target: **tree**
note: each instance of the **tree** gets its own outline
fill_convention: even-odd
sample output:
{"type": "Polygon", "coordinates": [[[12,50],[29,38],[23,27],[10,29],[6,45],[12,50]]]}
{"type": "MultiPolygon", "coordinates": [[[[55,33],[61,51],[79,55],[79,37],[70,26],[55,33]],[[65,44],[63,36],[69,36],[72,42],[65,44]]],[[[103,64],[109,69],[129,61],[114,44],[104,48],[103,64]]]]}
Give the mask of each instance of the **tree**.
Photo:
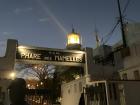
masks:
{"type": "Polygon", "coordinates": [[[49,100],[52,102],[56,102],[56,100],[57,100],[59,96],[60,98],[61,89],[61,85],[63,81],[66,82],[67,82],[71,81],[75,79],[75,76],[79,75],[80,76],[84,74],[84,69],[81,67],[67,67],[57,66],[41,64],[42,65],[32,64],[24,64],[23,66],[23,64],[20,66],[19,64],[19,69],[20,67],[23,69],[27,69],[25,70],[29,72],[24,72],[28,75],[33,77],[38,80],[38,84],[36,88],[41,89],[48,89],[51,93],[49,94],[50,98],[49,100]]]}
{"type": "Polygon", "coordinates": [[[64,71],[59,74],[59,79],[64,82],[69,82],[76,79],[76,76],[82,77],[80,76],[84,75],[84,69],[81,67],[76,67],[72,66],[74,67],[68,67],[67,70],[64,71]]]}
{"type": "Polygon", "coordinates": [[[53,103],[55,103],[58,97],[60,97],[61,90],[60,87],[61,89],[61,84],[60,80],[57,75],[56,68],[55,66],[51,65],[33,65],[31,66],[30,64],[29,68],[31,68],[31,71],[28,73],[38,78],[39,79],[39,83],[37,84],[39,84],[37,88],[42,89],[42,88],[44,89],[48,89],[50,92],[49,97],[50,95],[49,100],[53,103]]]}
{"type": "MultiPolygon", "coordinates": [[[[61,92],[57,92],[61,90],[57,88],[61,86],[60,85],[58,86],[58,82],[57,82],[58,80],[56,75],[57,75],[55,71],[55,66],[51,65],[39,64],[21,64],[17,66],[19,67],[18,70],[21,66],[21,69],[27,70],[26,71],[24,75],[32,76],[34,79],[38,80],[37,85],[36,83],[36,88],[39,89],[45,89],[49,90],[50,93],[48,93],[47,98],[51,103],[56,101],[57,97],[58,97],[58,93],[59,93],[61,92]]],[[[46,96],[43,96],[43,100],[46,99],[46,96]]],[[[60,97],[60,94],[59,95],[60,97]]]]}
{"type": "Polygon", "coordinates": [[[55,66],[49,65],[29,65],[28,69],[29,67],[30,69],[28,72],[28,73],[38,79],[40,84],[38,84],[39,87],[41,85],[42,88],[49,88],[51,80],[53,79],[53,77],[55,70],[55,66]]]}

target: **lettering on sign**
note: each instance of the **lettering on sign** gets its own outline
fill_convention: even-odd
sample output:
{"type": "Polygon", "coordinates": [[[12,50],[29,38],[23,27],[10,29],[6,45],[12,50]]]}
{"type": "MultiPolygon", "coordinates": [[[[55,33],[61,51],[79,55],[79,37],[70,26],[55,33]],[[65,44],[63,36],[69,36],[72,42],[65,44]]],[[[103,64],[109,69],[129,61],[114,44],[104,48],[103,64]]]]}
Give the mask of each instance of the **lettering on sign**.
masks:
{"type": "Polygon", "coordinates": [[[70,56],[55,56],[55,61],[60,61],[73,62],[77,62],[82,63],[82,57],[70,56]]]}
{"type": "Polygon", "coordinates": [[[28,53],[21,53],[21,58],[24,58],[27,59],[25,58],[30,59],[41,59],[41,54],[28,53]]]}
{"type": "Polygon", "coordinates": [[[77,51],[72,52],[64,51],[66,50],[59,51],[55,50],[57,51],[51,50],[53,51],[47,50],[32,49],[26,48],[18,48],[16,54],[16,59],[20,59],[21,61],[21,59],[26,60],[37,60],[46,61],[50,61],[65,62],[69,62],[80,63],[84,63],[85,61],[85,53],[81,51],[75,52],[77,51]]]}

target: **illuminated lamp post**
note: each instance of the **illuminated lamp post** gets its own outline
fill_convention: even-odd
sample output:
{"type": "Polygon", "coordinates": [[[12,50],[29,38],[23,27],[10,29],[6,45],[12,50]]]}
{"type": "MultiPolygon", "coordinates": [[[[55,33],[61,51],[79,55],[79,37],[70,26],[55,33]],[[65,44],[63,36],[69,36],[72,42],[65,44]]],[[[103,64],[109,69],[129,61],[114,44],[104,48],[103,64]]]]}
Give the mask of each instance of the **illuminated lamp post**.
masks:
{"type": "Polygon", "coordinates": [[[72,50],[81,50],[81,44],[80,35],[73,30],[75,29],[72,29],[72,33],[68,34],[67,37],[67,43],[66,48],[72,50]]]}
{"type": "Polygon", "coordinates": [[[15,79],[16,75],[16,73],[15,72],[11,72],[10,74],[10,78],[13,79],[15,79]]]}

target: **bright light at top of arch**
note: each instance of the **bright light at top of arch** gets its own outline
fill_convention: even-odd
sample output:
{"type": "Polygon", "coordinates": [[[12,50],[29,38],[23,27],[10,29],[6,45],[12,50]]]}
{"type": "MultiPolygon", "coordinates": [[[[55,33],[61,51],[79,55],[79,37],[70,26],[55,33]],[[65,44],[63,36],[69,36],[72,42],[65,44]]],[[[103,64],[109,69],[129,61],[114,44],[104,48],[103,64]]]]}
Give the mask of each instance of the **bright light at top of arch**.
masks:
{"type": "Polygon", "coordinates": [[[80,39],[79,35],[75,34],[71,34],[69,35],[68,36],[68,44],[80,44],[80,39]]]}

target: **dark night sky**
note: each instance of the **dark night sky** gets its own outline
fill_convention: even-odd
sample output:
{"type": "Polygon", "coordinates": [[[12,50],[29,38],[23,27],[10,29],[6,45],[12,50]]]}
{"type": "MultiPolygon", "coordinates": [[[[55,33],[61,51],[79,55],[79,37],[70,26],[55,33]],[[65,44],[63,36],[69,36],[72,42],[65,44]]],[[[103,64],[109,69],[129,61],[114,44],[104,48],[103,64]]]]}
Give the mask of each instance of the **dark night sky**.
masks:
{"type": "MultiPolygon", "coordinates": [[[[117,6],[117,0],[0,0],[0,41],[1,51],[2,49],[5,41],[10,38],[19,40],[19,44],[34,46],[54,48],[65,48],[66,40],[66,35],[71,32],[72,26],[73,25],[76,31],[81,34],[83,41],[83,46],[91,47],[95,48],[96,44],[95,43],[94,29],[96,24],[100,38],[105,36],[111,31],[112,27],[116,24],[117,20],[118,15],[119,17],[117,6]]],[[[125,12],[124,13],[125,16],[128,20],[128,22],[139,22],[140,20],[140,12],[139,14],[140,6],[140,0],[120,0],[122,9],[124,8],[127,1],[130,1],[128,6],[125,12]]],[[[108,42],[108,44],[113,44],[119,40],[121,40],[121,35],[119,27],[119,25],[108,42]]]]}

